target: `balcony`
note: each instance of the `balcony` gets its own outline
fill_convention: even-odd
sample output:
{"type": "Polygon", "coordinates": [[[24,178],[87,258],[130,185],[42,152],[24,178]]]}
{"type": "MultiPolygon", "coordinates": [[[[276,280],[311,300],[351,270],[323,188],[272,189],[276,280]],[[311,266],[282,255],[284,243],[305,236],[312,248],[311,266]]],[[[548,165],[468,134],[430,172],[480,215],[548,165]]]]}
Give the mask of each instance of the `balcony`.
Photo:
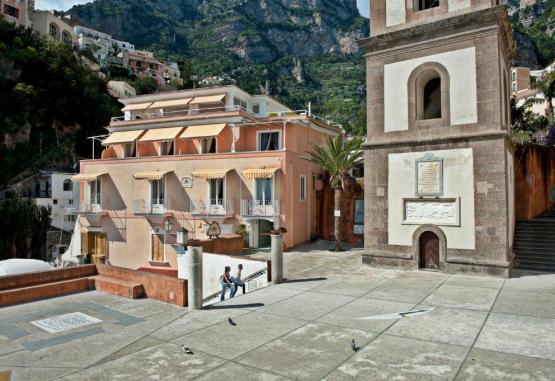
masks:
{"type": "Polygon", "coordinates": [[[224,217],[233,215],[234,212],[233,207],[233,200],[226,200],[218,199],[216,200],[191,200],[190,206],[190,210],[191,214],[196,216],[215,217],[224,217]]]}
{"type": "Polygon", "coordinates": [[[99,214],[103,213],[103,211],[100,204],[94,203],[82,202],[79,207],[79,213],[92,215],[99,214]]]}
{"type": "Polygon", "coordinates": [[[133,112],[130,119],[126,119],[125,116],[111,117],[111,125],[116,125],[120,123],[128,122],[134,120],[151,120],[171,118],[196,119],[199,115],[203,114],[235,113],[242,112],[246,113],[245,109],[239,106],[222,105],[215,107],[186,108],[169,111],[162,110],[153,112],[153,110],[145,110],[141,112],[133,112]]]}
{"type": "Polygon", "coordinates": [[[156,204],[153,200],[149,203],[145,200],[134,200],[132,206],[133,204],[133,213],[137,215],[164,215],[166,211],[165,206],[161,204],[156,204]]]}
{"type": "Polygon", "coordinates": [[[280,215],[280,200],[252,200],[248,199],[246,200],[241,200],[241,216],[246,217],[275,217],[280,215]]]}

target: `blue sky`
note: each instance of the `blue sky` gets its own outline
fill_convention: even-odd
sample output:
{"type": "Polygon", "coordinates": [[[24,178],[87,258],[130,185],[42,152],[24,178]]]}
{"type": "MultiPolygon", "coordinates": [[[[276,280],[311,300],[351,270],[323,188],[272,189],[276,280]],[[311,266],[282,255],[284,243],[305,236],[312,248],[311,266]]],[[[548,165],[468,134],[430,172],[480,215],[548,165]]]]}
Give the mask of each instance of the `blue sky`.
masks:
{"type": "MultiPolygon", "coordinates": [[[[36,9],[47,9],[66,10],[70,8],[71,6],[90,2],[92,0],[36,0],[36,9]]],[[[363,16],[368,17],[369,9],[369,0],[356,0],[360,11],[363,16]]]]}

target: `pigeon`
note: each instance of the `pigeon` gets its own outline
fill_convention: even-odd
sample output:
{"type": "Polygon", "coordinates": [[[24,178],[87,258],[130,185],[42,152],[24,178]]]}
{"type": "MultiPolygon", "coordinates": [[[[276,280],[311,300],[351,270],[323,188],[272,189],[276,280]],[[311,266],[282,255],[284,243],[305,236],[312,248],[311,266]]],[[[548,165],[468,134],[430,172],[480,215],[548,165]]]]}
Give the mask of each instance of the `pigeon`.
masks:
{"type": "Polygon", "coordinates": [[[183,352],[184,352],[188,354],[194,354],[194,353],[189,347],[184,344],[181,344],[183,352]]]}
{"type": "Polygon", "coordinates": [[[352,350],[356,352],[357,350],[358,352],[359,346],[358,348],[354,339],[352,339],[351,346],[352,350]]]}
{"type": "Polygon", "coordinates": [[[236,323],[230,318],[228,318],[228,323],[233,326],[236,326],[236,323]]]}

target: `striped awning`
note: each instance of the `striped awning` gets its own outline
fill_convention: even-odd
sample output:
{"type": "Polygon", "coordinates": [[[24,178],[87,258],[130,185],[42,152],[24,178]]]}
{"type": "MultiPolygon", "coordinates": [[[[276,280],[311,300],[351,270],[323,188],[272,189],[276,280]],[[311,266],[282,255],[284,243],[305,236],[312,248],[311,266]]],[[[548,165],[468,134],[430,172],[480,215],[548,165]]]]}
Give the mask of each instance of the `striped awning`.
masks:
{"type": "Polygon", "coordinates": [[[188,126],[180,137],[182,139],[186,139],[207,137],[218,136],[226,126],[228,124],[214,124],[210,125],[198,125],[188,126]]]}
{"type": "Polygon", "coordinates": [[[149,109],[174,107],[185,106],[189,104],[193,98],[184,98],[186,99],[181,99],[162,101],[157,101],[153,103],[148,107],[149,109]]]}
{"type": "Polygon", "coordinates": [[[72,177],[72,180],[75,181],[94,181],[99,177],[106,174],[107,173],[82,173],[72,177]]]}
{"type": "Polygon", "coordinates": [[[272,178],[277,170],[280,168],[276,167],[269,167],[265,168],[263,167],[261,168],[253,168],[244,170],[242,173],[243,176],[248,179],[261,179],[272,178]]]}
{"type": "Polygon", "coordinates": [[[192,175],[193,178],[214,179],[220,179],[225,177],[225,175],[232,169],[204,169],[202,170],[197,170],[193,171],[191,175],[192,175]]]}
{"type": "Polygon", "coordinates": [[[136,180],[160,180],[170,171],[160,171],[156,170],[158,171],[144,171],[133,174],[133,178],[136,180]]]}
{"type": "Polygon", "coordinates": [[[196,97],[188,104],[199,104],[214,103],[218,103],[223,101],[226,95],[227,94],[217,94],[219,95],[215,95],[205,96],[196,97]]]}
{"type": "Polygon", "coordinates": [[[139,140],[140,142],[161,141],[169,141],[175,139],[183,129],[183,127],[174,127],[172,128],[167,128],[151,129],[146,132],[139,140]]]}
{"type": "Polygon", "coordinates": [[[148,103],[133,104],[129,104],[124,107],[121,111],[128,111],[145,110],[153,103],[151,102],[146,102],[148,103]]]}
{"type": "Polygon", "coordinates": [[[133,130],[131,131],[119,131],[111,133],[108,138],[102,141],[102,145],[118,144],[134,142],[145,130],[133,130]]]}

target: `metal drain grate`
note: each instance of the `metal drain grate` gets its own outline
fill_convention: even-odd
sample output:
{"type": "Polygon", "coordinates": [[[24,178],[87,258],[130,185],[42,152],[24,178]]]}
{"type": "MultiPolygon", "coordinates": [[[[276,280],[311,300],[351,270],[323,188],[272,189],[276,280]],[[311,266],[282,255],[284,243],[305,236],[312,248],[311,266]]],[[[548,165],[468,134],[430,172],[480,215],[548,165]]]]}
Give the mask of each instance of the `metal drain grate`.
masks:
{"type": "Polygon", "coordinates": [[[101,322],[103,321],[80,312],[74,312],[67,314],[49,317],[49,318],[34,321],[30,322],[37,327],[51,333],[57,333],[101,322]]]}

